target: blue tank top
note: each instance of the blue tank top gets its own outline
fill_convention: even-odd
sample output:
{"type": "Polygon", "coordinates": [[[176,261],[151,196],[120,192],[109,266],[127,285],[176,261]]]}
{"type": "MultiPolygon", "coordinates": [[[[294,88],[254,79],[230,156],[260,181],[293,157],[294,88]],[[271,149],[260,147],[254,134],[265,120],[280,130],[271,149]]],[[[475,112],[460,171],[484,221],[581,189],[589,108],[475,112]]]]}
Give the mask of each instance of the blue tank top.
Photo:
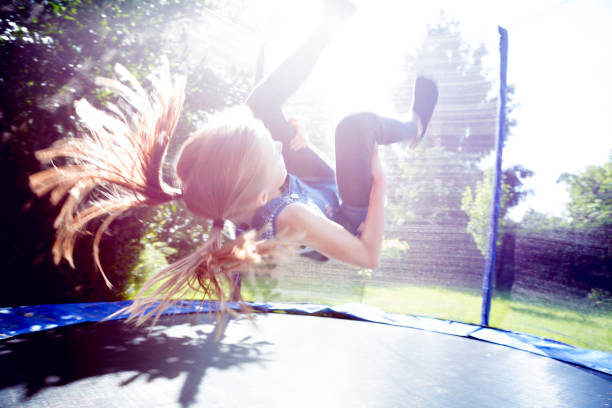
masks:
{"type": "Polygon", "coordinates": [[[278,215],[284,208],[293,203],[299,202],[306,205],[327,218],[334,220],[339,207],[340,202],[338,188],[335,181],[318,179],[310,181],[305,179],[303,180],[289,173],[282,189],[282,195],[272,200],[263,206],[257,209],[251,223],[251,227],[258,231],[258,239],[271,239],[275,237],[277,232],[277,225],[276,223],[278,215]]]}

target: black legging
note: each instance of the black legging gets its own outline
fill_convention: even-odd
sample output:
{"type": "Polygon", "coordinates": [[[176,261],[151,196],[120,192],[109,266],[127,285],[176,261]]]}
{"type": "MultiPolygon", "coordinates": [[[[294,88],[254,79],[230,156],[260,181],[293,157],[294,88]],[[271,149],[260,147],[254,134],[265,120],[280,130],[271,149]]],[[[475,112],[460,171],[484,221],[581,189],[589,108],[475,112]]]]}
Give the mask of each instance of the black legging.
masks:
{"type": "Polygon", "coordinates": [[[315,30],[309,39],[289,56],[282,64],[256,87],[248,98],[246,103],[270,131],[273,138],[283,143],[283,155],[288,172],[304,179],[321,178],[336,179],[342,201],[341,212],[343,206],[353,209],[361,209],[364,215],[367,209],[372,182],[370,162],[375,143],[383,145],[411,139],[417,136],[417,126],[413,121],[405,122],[381,117],[373,113],[365,112],[351,115],[343,119],[337,126],[335,138],[336,160],[336,174],[326,161],[314,150],[308,147],[295,151],[289,148],[290,142],[295,135],[295,130],[288,122],[282,111],[282,106],[287,99],[306,79],[312,70],[319,56],[330,40],[330,35],[322,28],[315,30]]]}

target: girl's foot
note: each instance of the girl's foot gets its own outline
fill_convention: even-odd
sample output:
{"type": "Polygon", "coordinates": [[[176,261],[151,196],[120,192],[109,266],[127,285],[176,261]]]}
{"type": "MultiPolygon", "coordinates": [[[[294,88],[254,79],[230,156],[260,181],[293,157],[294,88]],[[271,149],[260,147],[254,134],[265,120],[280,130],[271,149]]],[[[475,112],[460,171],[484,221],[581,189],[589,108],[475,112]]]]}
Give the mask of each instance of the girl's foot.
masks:
{"type": "Polygon", "coordinates": [[[438,88],[435,82],[432,80],[423,76],[418,76],[416,79],[415,84],[412,110],[415,115],[415,120],[417,121],[418,131],[417,136],[410,145],[411,149],[417,147],[423,139],[429,122],[438,99],[438,88]]]}

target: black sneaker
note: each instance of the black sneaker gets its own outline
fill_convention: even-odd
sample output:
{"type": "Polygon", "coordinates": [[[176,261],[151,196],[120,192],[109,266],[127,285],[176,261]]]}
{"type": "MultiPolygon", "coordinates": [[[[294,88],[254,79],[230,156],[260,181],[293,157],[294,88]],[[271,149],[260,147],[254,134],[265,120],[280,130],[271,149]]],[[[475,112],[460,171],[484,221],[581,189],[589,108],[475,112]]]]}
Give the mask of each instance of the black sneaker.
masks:
{"type": "Polygon", "coordinates": [[[421,135],[411,143],[410,147],[413,148],[417,147],[423,139],[428,125],[438,100],[438,88],[436,83],[432,80],[423,76],[417,76],[415,83],[413,99],[412,111],[418,115],[421,121],[422,127],[421,135]]]}

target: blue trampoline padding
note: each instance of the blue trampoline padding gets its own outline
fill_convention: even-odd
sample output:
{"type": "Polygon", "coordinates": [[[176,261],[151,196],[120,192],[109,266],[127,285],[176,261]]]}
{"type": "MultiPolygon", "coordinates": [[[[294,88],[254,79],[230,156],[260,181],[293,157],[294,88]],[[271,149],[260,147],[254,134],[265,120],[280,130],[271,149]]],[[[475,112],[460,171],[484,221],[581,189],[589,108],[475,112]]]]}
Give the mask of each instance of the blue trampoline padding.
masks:
{"type": "MultiPolygon", "coordinates": [[[[466,337],[503,345],[574,364],[612,375],[612,353],[580,348],[552,340],[522,333],[482,327],[477,325],[431,318],[391,313],[362,304],[347,304],[336,306],[329,306],[313,304],[248,302],[247,305],[260,312],[280,312],[296,314],[326,316],[366,321],[466,337]]],[[[0,340],[21,334],[35,332],[80,323],[101,321],[111,314],[130,304],[131,300],[120,302],[104,302],[26,306],[11,308],[0,308],[0,340]]],[[[176,314],[215,311],[217,302],[183,301],[170,308],[163,314],[176,314]]],[[[234,310],[241,309],[238,303],[228,302],[228,307],[234,310]]],[[[125,318],[125,316],[117,316],[113,320],[125,318]]]]}

